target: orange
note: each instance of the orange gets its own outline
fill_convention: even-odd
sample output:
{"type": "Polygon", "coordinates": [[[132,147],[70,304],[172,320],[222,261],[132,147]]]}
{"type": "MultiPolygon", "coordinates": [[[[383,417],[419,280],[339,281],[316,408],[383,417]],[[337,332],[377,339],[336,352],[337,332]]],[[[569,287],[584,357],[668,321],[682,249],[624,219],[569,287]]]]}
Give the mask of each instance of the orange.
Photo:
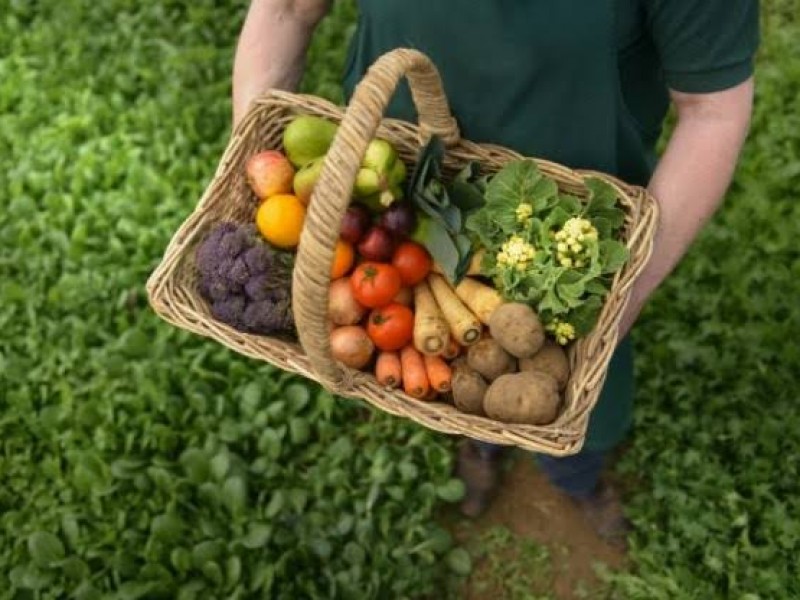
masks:
{"type": "Polygon", "coordinates": [[[331,279],[337,279],[347,274],[350,270],[354,262],[354,250],[351,244],[341,239],[337,241],[331,273],[331,279]]]}
{"type": "Polygon", "coordinates": [[[306,209],[296,196],[289,194],[279,194],[271,197],[260,204],[256,216],[256,223],[259,230],[266,240],[275,246],[285,249],[290,249],[296,247],[299,241],[306,213],[306,209]]]}

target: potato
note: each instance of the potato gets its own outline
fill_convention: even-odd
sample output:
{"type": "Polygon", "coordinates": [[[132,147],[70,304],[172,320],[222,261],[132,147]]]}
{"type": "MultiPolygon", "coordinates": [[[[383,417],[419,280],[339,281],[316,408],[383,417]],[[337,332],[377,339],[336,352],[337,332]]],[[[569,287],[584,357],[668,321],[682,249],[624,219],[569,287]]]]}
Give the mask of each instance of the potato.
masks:
{"type": "Polygon", "coordinates": [[[452,391],[453,401],[456,407],[463,412],[471,414],[484,415],[483,406],[483,401],[487,388],[487,384],[480,374],[468,366],[465,361],[458,361],[453,363],[452,391]]]}
{"type": "Polygon", "coordinates": [[[545,339],[544,330],[538,316],[528,305],[520,303],[506,303],[498,307],[492,314],[489,320],[489,327],[491,335],[507,352],[518,358],[529,358],[535,355],[541,348],[545,339]]]}
{"type": "Polygon", "coordinates": [[[487,416],[502,422],[519,424],[542,425],[550,423],[556,418],[560,404],[557,381],[548,374],[538,371],[528,371],[501,376],[490,385],[484,398],[483,408],[487,416]]]}
{"type": "Polygon", "coordinates": [[[496,340],[489,338],[484,338],[475,344],[469,347],[467,353],[467,362],[470,367],[488,380],[493,381],[503,374],[513,372],[517,370],[516,360],[499,345],[496,340]]]}
{"type": "Polygon", "coordinates": [[[569,380],[570,370],[568,359],[563,347],[556,343],[547,339],[544,345],[532,358],[524,358],[519,360],[519,371],[540,371],[551,375],[558,383],[559,390],[563,390],[569,380]]]}

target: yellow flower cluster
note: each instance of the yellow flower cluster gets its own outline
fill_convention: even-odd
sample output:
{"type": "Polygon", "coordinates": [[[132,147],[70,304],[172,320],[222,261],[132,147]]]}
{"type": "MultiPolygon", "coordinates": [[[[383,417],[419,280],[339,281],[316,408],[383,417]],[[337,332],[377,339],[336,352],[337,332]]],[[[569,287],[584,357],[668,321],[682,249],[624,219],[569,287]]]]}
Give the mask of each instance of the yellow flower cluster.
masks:
{"type": "Polygon", "coordinates": [[[533,213],[533,208],[531,204],[525,203],[520,203],[516,209],[516,218],[519,223],[526,223],[531,217],[533,213]]]}
{"type": "Polygon", "coordinates": [[[515,268],[520,271],[525,269],[530,261],[532,261],[536,252],[534,247],[519,236],[513,236],[501,246],[501,249],[496,258],[498,265],[504,266],[510,268],[515,268]]]}
{"type": "Polygon", "coordinates": [[[554,237],[557,243],[557,258],[561,266],[568,268],[572,267],[581,268],[585,266],[589,256],[588,242],[592,242],[598,240],[598,232],[588,219],[574,217],[569,219],[559,231],[555,233],[554,237]]]}
{"type": "Polygon", "coordinates": [[[558,344],[565,345],[570,341],[575,339],[576,333],[574,326],[569,323],[554,318],[550,323],[546,325],[545,329],[553,334],[558,344]]]}

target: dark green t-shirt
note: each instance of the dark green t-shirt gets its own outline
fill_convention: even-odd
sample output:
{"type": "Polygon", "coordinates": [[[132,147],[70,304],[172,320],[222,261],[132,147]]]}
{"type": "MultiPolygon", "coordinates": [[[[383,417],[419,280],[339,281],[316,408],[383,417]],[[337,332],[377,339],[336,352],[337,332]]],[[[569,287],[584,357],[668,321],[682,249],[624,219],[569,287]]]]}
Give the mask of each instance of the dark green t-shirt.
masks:
{"type": "MultiPolygon", "coordinates": [[[[348,97],[369,66],[382,54],[397,47],[413,47],[427,54],[439,68],[452,111],[466,140],[504,145],[529,156],[553,160],[572,167],[598,169],[636,184],[646,184],[655,164],[655,147],[669,103],[668,89],[691,93],[721,91],[749,78],[758,41],[758,0],[360,0],[360,19],[351,46],[345,76],[345,90],[348,97]]],[[[585,448],[604,451],[617,443],[630,428],[634,386],[631,347],[625,339],[614,354],[600,399],[591,416],[585,448]]],[[[417,117],[404,83],[389,108],[387,115],[412,121],[417,117]]]]}
{"type": "MultiPolygon", "coordinates": [[[[655,161],[654,149],[668,105],[667,87],[683,92],[711,92],[733,86],[749,78],[758,38],[758,0],[387,0],[360,0],[360,19],[351,45],[345,81],[348,94],[377,56],[396,47],[415,47],[428,55],[439,68],[451,106],[465,138],[479,142],[490,142],[510,147],[526,155],[550,159],[572,166],[600,169],[637,184],[646,184],[655,161]]],[[[415,113],[405,84],[390,108],[389,115],[414,121],[415,113]]]]}

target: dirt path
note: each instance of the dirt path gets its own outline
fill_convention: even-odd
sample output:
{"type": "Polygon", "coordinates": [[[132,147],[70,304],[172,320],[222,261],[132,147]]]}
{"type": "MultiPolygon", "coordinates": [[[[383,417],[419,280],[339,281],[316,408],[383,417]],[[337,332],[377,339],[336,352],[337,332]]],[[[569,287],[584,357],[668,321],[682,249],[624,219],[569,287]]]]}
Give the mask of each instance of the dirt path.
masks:
{"type": "Polygon", "coordinates": [[[461,597],[470,600],[554,597],[560,600],[572,600],[583,596],[577,594],[597,588],[598,583],[594,568],[595,563],[602,563],[614,570],[624,567],[625,560],[623,555],[600,540],[584,522],[580,513],[563,494],[554,488],[536,468],[533,460],[525,454],[517,453],[505,478],[502,490],[488,512],[480,518],[473,521],[462,518],[454,507],[444,518],[457,540],[468,545],[477,541],[485,546],[486,556],[478,559],[461,597]],[[542,596],[527,593],[521,589],[530,585],[535,582],[531,591],[542,596]],[[512,535],[493,535],[507,529],[512,535]],[[500,558],[491,556],[493,549],[501,554],[500,558]],[[495,572],[499,569],[505,581],[500,580],[495,572]],[[514,588],[514,576],[521,584],[514,588]],[[509,567],[509,562],[516,562],[515,567],[509,567]]]}

